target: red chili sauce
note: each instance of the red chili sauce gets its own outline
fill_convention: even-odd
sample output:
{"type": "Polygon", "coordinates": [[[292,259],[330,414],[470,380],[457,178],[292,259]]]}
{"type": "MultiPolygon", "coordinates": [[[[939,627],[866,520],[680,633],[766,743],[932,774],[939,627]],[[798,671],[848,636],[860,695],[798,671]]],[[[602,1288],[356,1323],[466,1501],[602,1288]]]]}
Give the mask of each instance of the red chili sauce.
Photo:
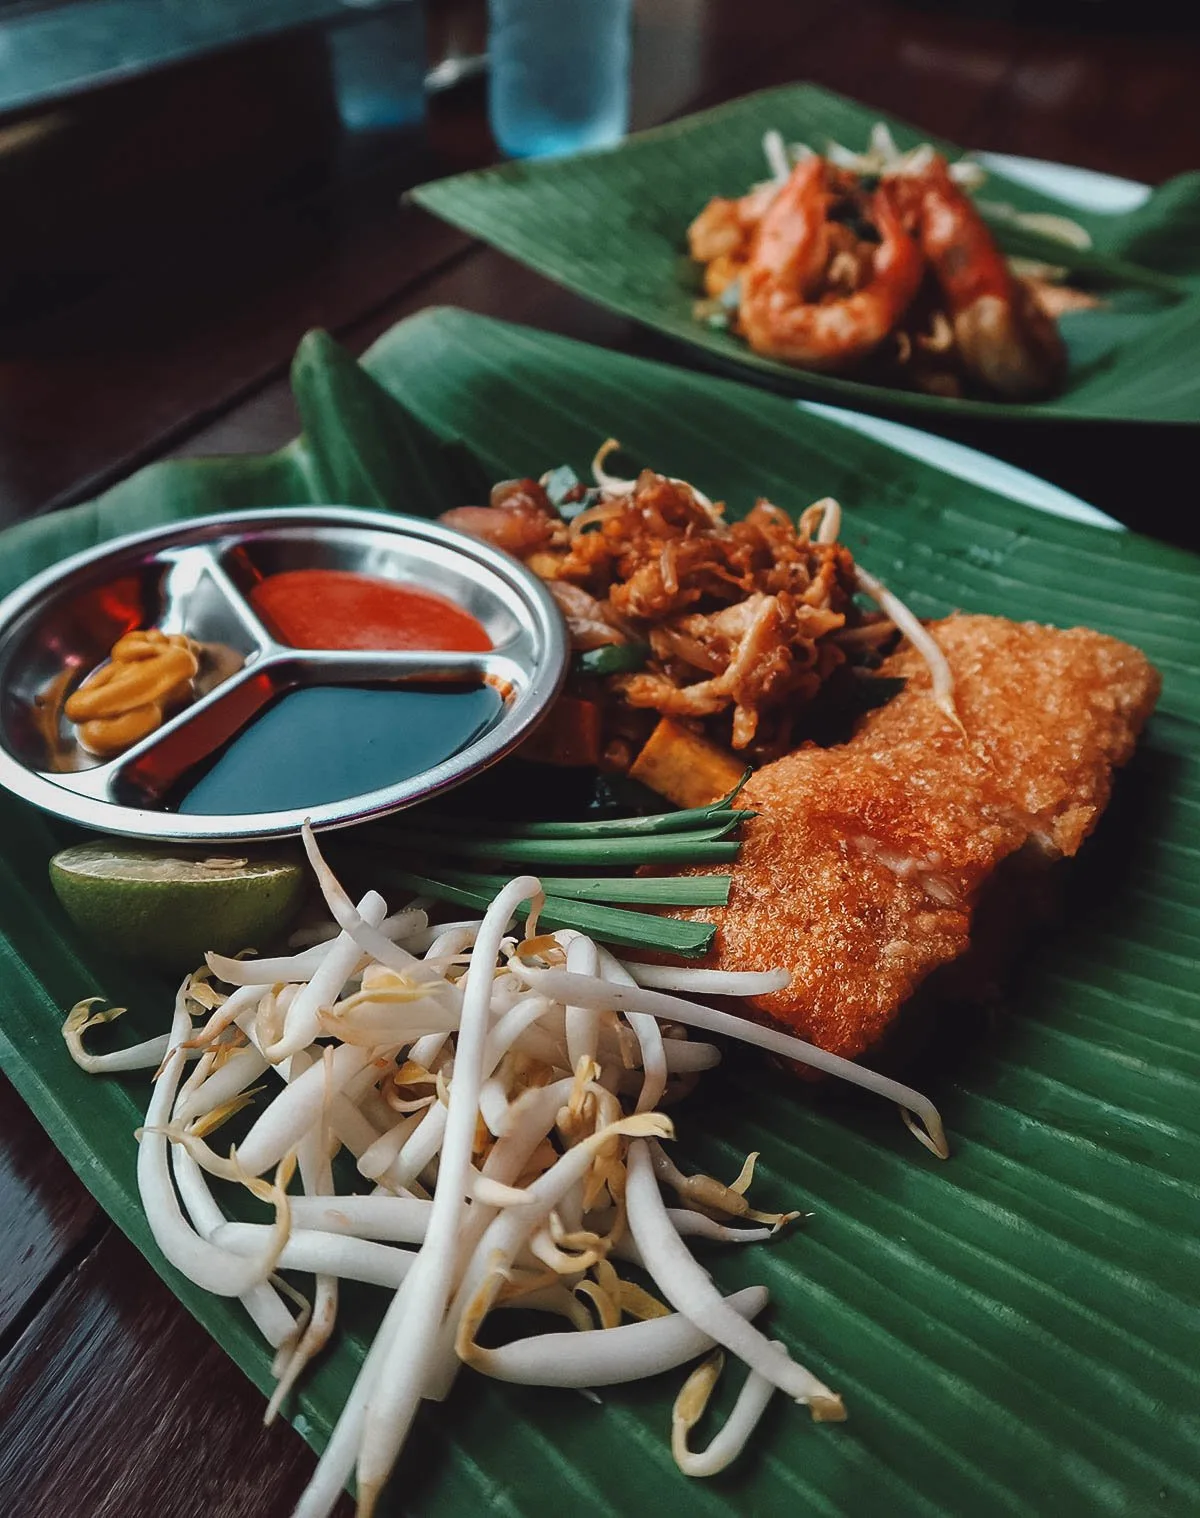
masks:
{"type": "Polygon", "coordinates": [[[250,591],[250,603],[278,638],[294,647],[343,650],[488,651],[493,645],[484,627],[475,617],[441,596],[377,578],[343,570],[309,569],[276,573],[259,582],[250,591]]]}

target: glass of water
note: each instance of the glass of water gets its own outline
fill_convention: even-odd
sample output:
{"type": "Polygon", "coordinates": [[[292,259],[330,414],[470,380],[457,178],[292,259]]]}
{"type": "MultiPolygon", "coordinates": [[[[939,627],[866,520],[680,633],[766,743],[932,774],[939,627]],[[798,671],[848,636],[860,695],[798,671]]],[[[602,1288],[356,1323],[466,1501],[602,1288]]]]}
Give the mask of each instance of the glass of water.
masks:
{"type": "Polygon", "coordinates": [[[544,157],[612,144],[628,130],[632,0],[489,0],[490,119],[497,145],[509,157],[544,157]]]}

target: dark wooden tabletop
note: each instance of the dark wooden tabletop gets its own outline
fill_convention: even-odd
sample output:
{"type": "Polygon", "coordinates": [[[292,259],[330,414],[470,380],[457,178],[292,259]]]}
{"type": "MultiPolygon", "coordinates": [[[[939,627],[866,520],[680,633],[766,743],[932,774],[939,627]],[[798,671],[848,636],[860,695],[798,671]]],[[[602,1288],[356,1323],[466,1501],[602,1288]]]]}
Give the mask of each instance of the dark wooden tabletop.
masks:
{"type": "MultiPolygon", "coordinates": [[[[323,324],[357,350],[397,320],[431,304],[454,304],[680,363],[681,354],[398,201],[403,184],[491,160],[482,81],[464,82],[431,100],[426,133],[339,134],[321,36],[308,34],[254,46],[0,126],[0,173],[8,208],[0,268],[0,523],[81,501],[145,462],[165,455],[266,450],[284,442],[298,427],[284,379],[295,344],[307,327],[323,324]]],[[[0,1079],[0,1507],[6,1518],[189,1518],[287,1514],[313,1465],[311,1453],[288,1426],[261,1429],[262,1398],[178,1305],[102,1214],[7,1084],[0,1079]]],[[[639,0],[634,115],[640,127],[774,83],[810,78],[968,146],[1051,158],[1153,183],[1200,165],[1200,31],[1169,21],[1169,8],[1107,4],[916,5],[869,0],[639,0]]],[[[986,429],[957,434],[1039,470],[1139,528],[1196,546],[1198,521],[1171,509],[1173,473],[1189,464],[1191,436],[986,429]]],[[[484,39],[477,0],[434,1],[428,39],[433,61],[479,53],[484,39]]]]}

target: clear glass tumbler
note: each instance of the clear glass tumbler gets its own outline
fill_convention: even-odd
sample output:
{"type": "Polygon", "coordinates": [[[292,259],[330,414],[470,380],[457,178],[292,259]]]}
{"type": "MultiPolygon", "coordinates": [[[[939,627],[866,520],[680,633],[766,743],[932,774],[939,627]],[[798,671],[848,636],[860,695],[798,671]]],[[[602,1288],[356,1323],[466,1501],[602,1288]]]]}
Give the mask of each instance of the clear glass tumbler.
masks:
{"type": "Polygon", "coordinates": [[[493,133],[502,152],[511,157],[545,157],[618,142],[628,129],[632,0],[489,0],[490,117],[493,133]]]}

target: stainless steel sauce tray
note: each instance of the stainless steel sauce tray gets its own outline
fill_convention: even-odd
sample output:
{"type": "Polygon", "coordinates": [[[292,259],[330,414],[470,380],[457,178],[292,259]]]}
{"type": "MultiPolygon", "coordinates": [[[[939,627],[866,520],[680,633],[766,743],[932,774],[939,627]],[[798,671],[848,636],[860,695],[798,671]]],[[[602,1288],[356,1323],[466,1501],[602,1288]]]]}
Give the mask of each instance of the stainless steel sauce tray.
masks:
{"type": "Polygon", "coordinates": [[[565,678],[569,644],[561,616],[541,582],[511,557],[459,532],[426,520],[337,507],[308,507],[200,518],[113,540],[55,565],[0,602],[0,785],[64,819],[107,832],[148,839],[193,841],[282,837],[297,832],[306,814],[317,828],[345,826],[396,811],[454,786],[511,751],[543,715],[565,678]],[[311,809],[230,815],[181,815],[168,809],[172,786],[236,735],[279,693],[309,685],[386,684],[450,678],[486,682],[503,693],[503,704],[489,729],[456,754],[407,781],[311,809]],[[491,638],[493,650],[480,653],[309,650],[284,645],[260,621],[246,596],[256,577],[303,567],[346,569],[441,594],[477,618],[491,638]],[[115,639],[134,626],[182,633],[219,650],[202,666],[193,702],[123,753],[103,763],[82,749],[61,714],[49,744],[44,695],[58,676],[69,692],[108,657],[115,639]]]}

